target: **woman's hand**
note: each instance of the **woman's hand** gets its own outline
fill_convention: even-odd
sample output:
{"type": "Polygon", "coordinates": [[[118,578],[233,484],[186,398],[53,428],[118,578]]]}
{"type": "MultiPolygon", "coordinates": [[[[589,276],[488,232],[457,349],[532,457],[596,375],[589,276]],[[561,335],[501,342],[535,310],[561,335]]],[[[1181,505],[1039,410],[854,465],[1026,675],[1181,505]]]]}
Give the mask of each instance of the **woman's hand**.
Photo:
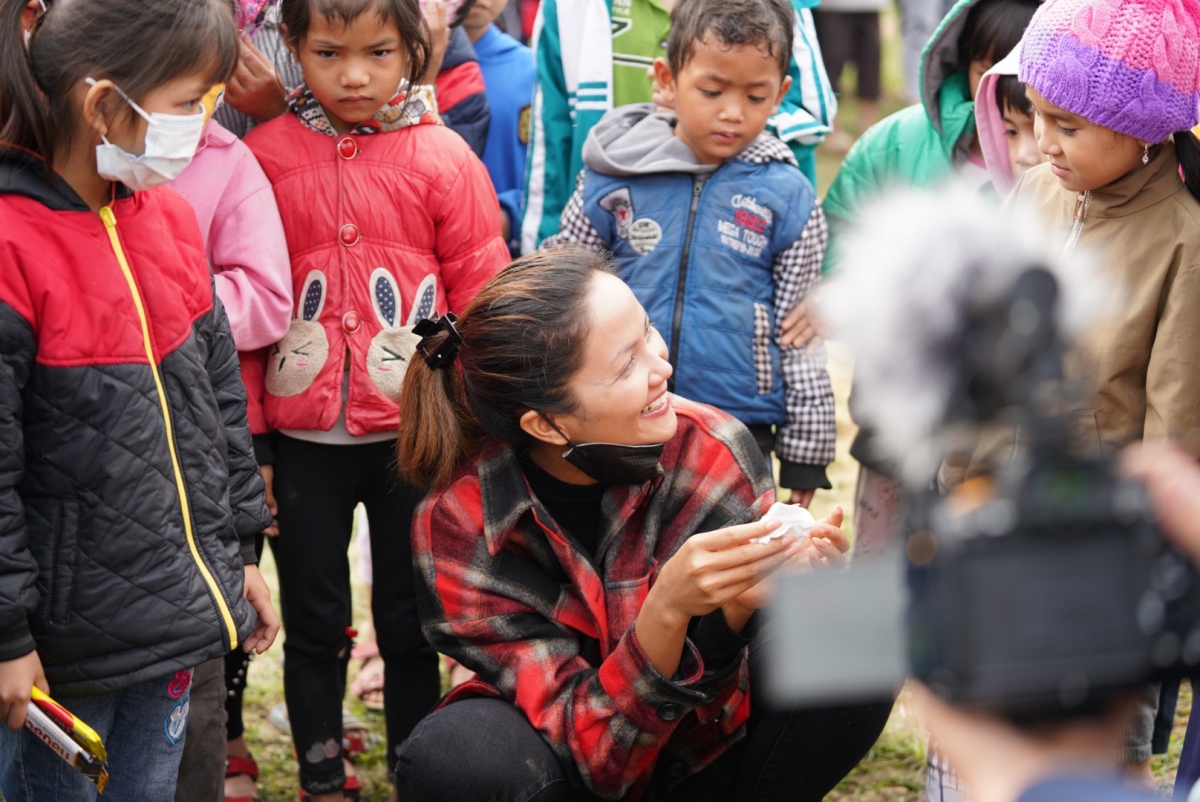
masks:
{"type": "Polygon", "coordinates": [[[672,677],[678,669],[688,626],[692,618],[712,612],[743,593],[779,567],[799,549],[795,536],[774,539],[764,544],[749,541],[769,533],[776,525],[761,521],[695,535],[688,539],[662,567],[639,612],[635,627],[637,640],[655,668],[665,677],[672,677]]]}
{"type": "Polygon", "coordinates": [[[10,660],[0,662],[0,717],[13,732],[20,729],[25,725],[26,713],[30,700],[32,687],[36,685],[42,691],[49,694],[49,689],[37,651],[33,651],[26,655],[10,660]]]}
{"type": "Polygon", "coordinates": [[[664,606],[686,624],[691,618],[709,613],[753,587],[799,552],[804,547],[795,536],[789,535],[763,543],[755,543],[750,540],[769,534],[776,527],[774,523],[762,521],[695,535],[687,540],[679,550],[663,565],[651,593],[664,606]]]}
{"type": "Polygon", "coordinates": [[[261,654],[271,647],[280,629],[280,620],[272,604],[270,591],[265,582],[257,565],[245,565],[244,570],[244,596],[250,603],[257,614],[257,624],[250,636],[246,638],[242,646],[245,652],[261,654]]]}
{"type": "MultiPolygon", "coordinates": [[[[850,549],[850,542],[840,527],[844,517],[842,509],[838,506],[830,515],[816,524],[807,537],[801,540],[781,566],[781,570],[799,573],[830,567],[843,567],[846,563],[845,553],[850,549]]],[[[761,609],[769,603],[773,595],[774,585],[770,578],[751,587],[723,606],[728,625],[739,633],[755,610],[761,609]]]]}

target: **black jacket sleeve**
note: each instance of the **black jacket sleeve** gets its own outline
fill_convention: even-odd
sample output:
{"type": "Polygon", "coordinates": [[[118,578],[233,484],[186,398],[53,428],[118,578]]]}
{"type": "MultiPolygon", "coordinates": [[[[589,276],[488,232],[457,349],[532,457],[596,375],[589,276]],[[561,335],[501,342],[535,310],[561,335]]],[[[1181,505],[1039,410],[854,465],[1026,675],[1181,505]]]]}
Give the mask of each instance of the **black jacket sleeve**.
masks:
{"type": "Polygon", "coordinates": [[[37,565],[29,548],[23,501],[17,491],[25,470],[22,392],[29,378],[36,351],[34,335],[31,325],[9,305],[0,300],[0,661],[12,660],[34,651],[35,645],[28,623],[28,615],[36,610],[39,598],[36,587],[37,565]]]}
{"type": "Polygon", "coordinates": [[[206,368],[215,394],[226,433],[231,505],[244,564],[256,564],[255,536],[270,524],[271,518],[265,503],[265,489],[256,458],[248,422],[245,390],[241,378],[238,356],[225,310],[214,290],[214,300],[211,344],[206,368]]]}
{"type": "Polygon", "coordinates": [[[482,92],[466,97],[450,108],[440,110],[444,124],[459,134],[477,155],[482,158],[490,125],[491,112],[486,95],[482,92]]]}

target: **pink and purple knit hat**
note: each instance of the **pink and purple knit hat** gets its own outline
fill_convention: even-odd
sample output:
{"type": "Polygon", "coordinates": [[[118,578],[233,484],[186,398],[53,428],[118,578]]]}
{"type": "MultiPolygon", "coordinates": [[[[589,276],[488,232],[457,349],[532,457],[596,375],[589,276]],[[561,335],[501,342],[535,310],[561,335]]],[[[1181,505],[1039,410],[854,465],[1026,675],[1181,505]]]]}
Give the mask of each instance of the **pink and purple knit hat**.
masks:
{"type": "Polygon", "coordinates": [[[1093,123],[1147,142],[1159,143],[1175,132],[1190,130],[1198,123],[1200,96],[1200,0],[1047,0],[1034,16],[1022,39],[1019,80],[1036,89],[1046,100],[1093,123]]]}

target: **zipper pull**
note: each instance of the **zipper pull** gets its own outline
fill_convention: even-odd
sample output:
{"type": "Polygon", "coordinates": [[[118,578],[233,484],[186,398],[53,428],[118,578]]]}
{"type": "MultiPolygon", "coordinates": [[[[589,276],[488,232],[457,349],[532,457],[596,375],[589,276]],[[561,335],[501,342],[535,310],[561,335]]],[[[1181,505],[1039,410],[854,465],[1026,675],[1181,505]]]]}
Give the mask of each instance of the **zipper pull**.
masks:
{"type": "Polygon", "coordinates": [[[99,214],[106,228],[112,229],[116,227],[116,221],[115,216],[110,206],[106,205],[99,209],[99,214]]]}
{"type": "Polygon", "coordinates": [[[1081,222],[1084,220],[1088,203],[1087,203],[1089,194],[1086,190],[1078,193],[1074,220],[1081,222]]]}

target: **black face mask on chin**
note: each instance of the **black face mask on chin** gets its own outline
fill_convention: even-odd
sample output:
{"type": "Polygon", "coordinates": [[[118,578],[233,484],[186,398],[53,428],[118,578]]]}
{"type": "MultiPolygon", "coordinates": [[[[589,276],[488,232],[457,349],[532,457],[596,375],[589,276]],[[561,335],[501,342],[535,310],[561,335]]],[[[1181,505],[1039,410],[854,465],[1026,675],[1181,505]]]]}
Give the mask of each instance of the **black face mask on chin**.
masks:
{"type": "Polygon", "coordinates": [[[642,485],[659,475],[659,461],[665,444],[629,445],[606,443],[573,444],[568,436],[543,414],[538,414],[557,432],[567,440],[568,449],[561,455],[566,461],[590,477],[603,484],[642,485]]]}
{"type": "Polygon", "coordinates": [[[664,448],[663,443],[637,446],[605,443],[573,444],[568,440],[569,449],[561,455],[565,460],[589,476],[604,484],[641,485],[655,478],[659,472],[659,459],[664,448]]]}

